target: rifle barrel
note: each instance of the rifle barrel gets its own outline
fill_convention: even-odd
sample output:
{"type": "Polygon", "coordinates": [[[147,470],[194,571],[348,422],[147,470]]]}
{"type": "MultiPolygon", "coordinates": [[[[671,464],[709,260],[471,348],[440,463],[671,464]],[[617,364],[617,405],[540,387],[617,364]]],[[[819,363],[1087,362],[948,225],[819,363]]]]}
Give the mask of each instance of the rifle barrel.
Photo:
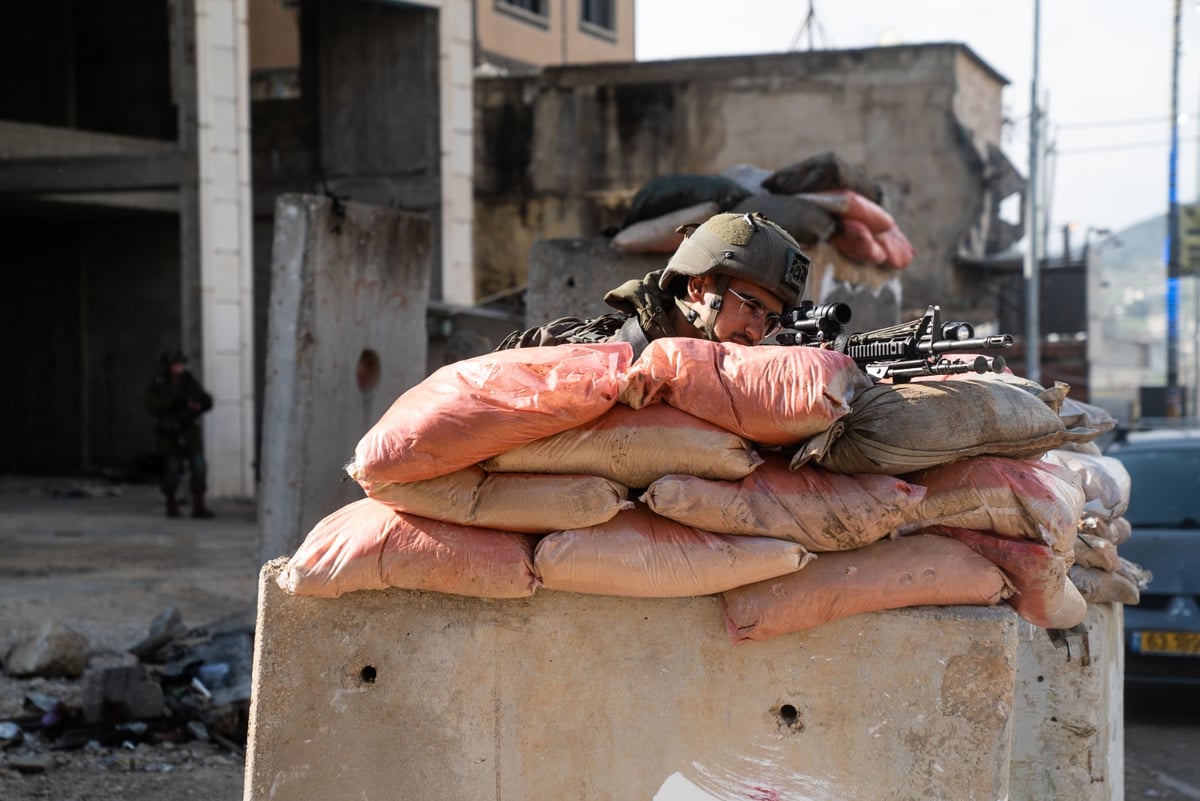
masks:
{"type": "Polygon", "coordinates": [[[1004,334],[984,337],[979,337],[962,340],[953,340],[923,341],[917,344],[917,349],[923,353],[940,353],[958,351],[989,350],[1009,347],[1013,345],[1012,335],[1004,334]]]}

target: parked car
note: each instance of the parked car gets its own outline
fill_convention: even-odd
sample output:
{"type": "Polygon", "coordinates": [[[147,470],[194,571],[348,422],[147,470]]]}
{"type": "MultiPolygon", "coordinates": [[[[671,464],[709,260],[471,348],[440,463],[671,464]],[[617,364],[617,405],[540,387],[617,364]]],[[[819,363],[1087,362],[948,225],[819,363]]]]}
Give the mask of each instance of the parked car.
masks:
{"type": "Polygon", "coordinates": [[[1132,683],[1200,683],[1200,429],[1177,428],[1130,432],[1112,442],[1104,453],[1121,461],[1131,477],[1131,499],[1125,515],[1132,528],[1132,536],[1118,547],[1118,554],[1152,572],[1150,583],[1142,592],[1139,605],[1124,607],[1126,681],[1132,683]]]}

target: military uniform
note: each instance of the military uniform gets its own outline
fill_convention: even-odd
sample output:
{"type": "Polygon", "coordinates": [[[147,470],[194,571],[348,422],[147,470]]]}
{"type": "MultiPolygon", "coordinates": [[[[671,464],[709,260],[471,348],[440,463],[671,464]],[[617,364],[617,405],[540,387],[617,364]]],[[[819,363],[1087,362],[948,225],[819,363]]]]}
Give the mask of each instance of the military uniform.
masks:
{"type": "Polygon", "coordinates": [[[631,280],[608,292],[604,298],[605,303],[619,311],[590,319],[567,317],[557,319],[538,327],[512,333],[502,341],[497,350],[515,348],[559,345],[564,344],[627,341],[633,346],[635,356],[641,353],[650,340],[679,335],[674,330],[667,311],[674,303],[674,298],[659,286],[664,269],[647,274],[644,278],[631,280]]]}
{"type": "Polygon", "coordinates": [[[211,396],[187,369],[173,374],[170,366],[187,362],[181,354],[173,358],[165,358],[146,393],[147,408],[155,418],[155,435],[163,464],[160,487],[166,499],[168,517],[179,517],[177,494],[178,481],[183,468],[187,467],[193,503],[192,512],[193,517],[212,517],[205,504],[207,467],[203,452],[202,434],[199,422],[200,416],[212,408],[213,401],[211,396]]]}

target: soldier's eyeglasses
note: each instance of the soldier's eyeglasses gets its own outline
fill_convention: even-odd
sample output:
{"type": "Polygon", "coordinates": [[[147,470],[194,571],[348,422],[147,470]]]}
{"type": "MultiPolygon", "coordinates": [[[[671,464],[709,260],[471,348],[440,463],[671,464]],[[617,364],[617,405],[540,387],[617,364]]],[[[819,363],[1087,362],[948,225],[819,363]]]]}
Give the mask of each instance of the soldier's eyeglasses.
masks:
{"type": "Polygon", "coordinates": [[[741,310],[755,320],[763,319],[763,337],[771,336],[779,331],[782,326],[781,318],[779,314],[768,311],[762,302],[755,298],[743,295],[732,288],[726,290],[741,303],[741,310]]]}

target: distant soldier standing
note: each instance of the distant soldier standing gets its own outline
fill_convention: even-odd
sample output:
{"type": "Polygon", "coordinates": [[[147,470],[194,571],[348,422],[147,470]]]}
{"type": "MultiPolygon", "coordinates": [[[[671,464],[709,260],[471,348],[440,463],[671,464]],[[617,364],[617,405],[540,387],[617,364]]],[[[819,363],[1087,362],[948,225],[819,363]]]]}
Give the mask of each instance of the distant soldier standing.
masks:
{"type": "Polygon", "coordinates": [[[206,470],[199,417],[212,408],[212,398],[188,369],[186,355],[177,351],[161,356],[159,368],[146,394],[147,407],[156,420],[155,431],[162,460],[162,474],[160,486],[166,499],[166,515],[173,518],[180,516],[177,488],[183,465],[187,465],[192,496],[192,517],[211,518],[214,514],[205,506],[206,470]]]}

